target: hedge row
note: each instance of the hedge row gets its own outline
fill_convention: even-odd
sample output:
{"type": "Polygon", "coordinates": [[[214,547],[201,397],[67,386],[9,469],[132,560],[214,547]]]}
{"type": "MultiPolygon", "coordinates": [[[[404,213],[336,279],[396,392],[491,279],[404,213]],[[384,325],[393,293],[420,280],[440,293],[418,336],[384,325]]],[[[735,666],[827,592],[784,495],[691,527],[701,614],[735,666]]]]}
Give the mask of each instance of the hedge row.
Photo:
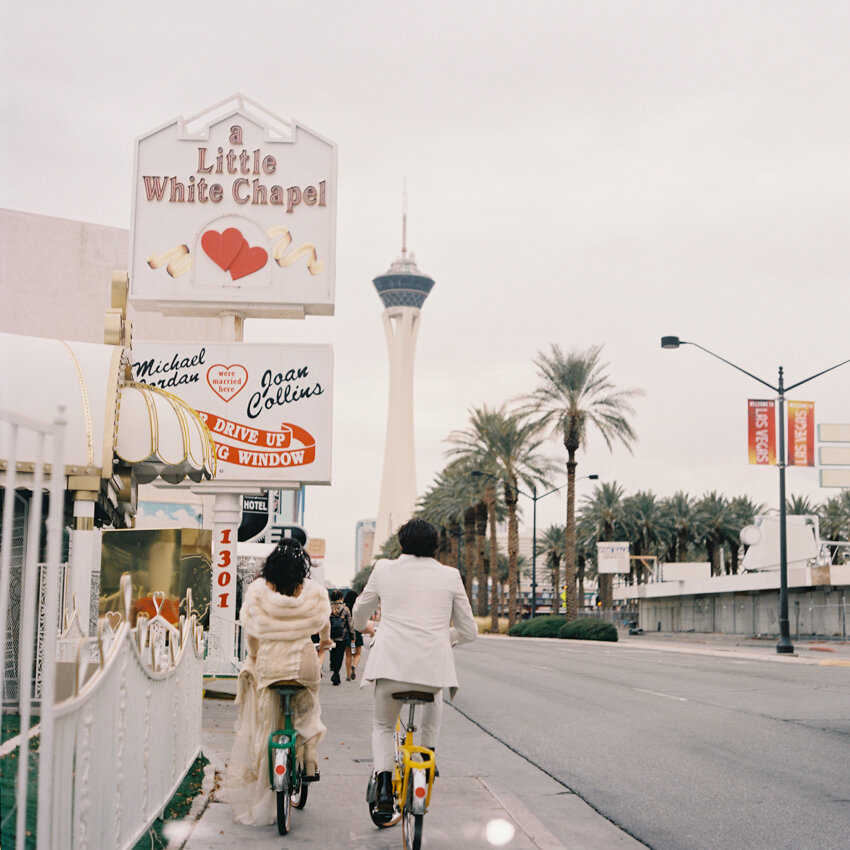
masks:
{"type": "Polygon", "coordinates": [[[618,634],[615,625],[593,618],[584,618],[565,622],[564,617],[560,615],[546,615],[516,622],[507,632],[512,636],[542,637],[553,638],[613,641],[618,641],[618,634]]]}

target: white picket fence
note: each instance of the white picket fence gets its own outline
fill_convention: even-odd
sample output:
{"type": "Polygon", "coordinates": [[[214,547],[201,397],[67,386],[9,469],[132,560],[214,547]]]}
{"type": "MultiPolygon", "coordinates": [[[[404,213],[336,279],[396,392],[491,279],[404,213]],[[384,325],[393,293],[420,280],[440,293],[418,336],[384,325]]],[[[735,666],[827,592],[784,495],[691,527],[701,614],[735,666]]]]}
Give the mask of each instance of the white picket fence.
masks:
{"type": "MultiPolygon", "coordinates": [[[[38,423],[0,410],[0,427],[8,428],[6,470],[0,482],[4,489],[3,527],[0,542],[0,649],[12,655],[6,644],[13,529],[17,463],[16,450],[22,432],[38,437],[38,453],[26,488],[38,495],[49,486],[50,497],[43,598],[39,600],[38,585],[41,526],[41,498],[31,499],[24,552],[17,654],[18,710],[22,734],[2,746],[2,754],[17,750],[15,850],[24,850],[26,838],[30,736],[27,732],[38,700],[38,769],[36,847],[40,850],[122,850],[132,847],[161,813],[200,751],[202,710],[204,634],[194,615],[174,626],[158,613],[163,599],[154,594],[155,617],[140,616],[135,627],[130,627],[131,584],[128,575],[122,577],[123,614],[112,613],[101,619],[95,639],[87,636],[74,611],[65,616],[61,633],[48,625],[58,623],[64,477],[62,450],[64,422],[38,423]],[[48,478],[45,460],[49,443],[52,470],[48,478]],[[43,633],[37,637],[38,623],[43,623],[43,633]]],[[[1,658],[0,676],[5,677],[8,658],[1,658]]],[[[192,610],[190,595],[186,610],[192,610]]]]}
{"type": "MultiPolygon", "coordinates": [[[[158,615],[147,622],[142,616],[132,630],[124,617],[100,620],[97,642],[97,668],[89,678],[89,642],[81,640],[73,678],[74,695],[55,706],[55,746],[50,765],[40,759],[39,776],[49,775],[53,801],[39,799],[39,807],[50,806],[49,832],[38,835],[38,847],[77,849],[132,847],[164,809],[200,751],[202,708],[203,630],[193,616],[174,627],[158,615]]],[[[129,611],[130,577],[123,576],[127,615],[129,611]]]]}

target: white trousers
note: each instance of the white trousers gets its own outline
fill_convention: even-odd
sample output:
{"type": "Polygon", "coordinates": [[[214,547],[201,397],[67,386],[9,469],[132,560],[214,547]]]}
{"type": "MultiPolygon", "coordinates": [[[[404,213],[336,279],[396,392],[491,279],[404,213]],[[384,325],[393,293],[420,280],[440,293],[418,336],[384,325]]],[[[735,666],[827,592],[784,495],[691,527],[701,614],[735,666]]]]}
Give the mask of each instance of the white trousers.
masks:
{"type": "MultiPolygon", "coordinates": [[[[404,705],[402,701],[393,699],[392,694],[401,691],[420,691],[434,694],[434,702],[416,707],[415,724],[420,733],[415,739],[416,744],[434,749],[437,743],[443,712],[442,688],[415,684],[387,679],[377,679],[375,683],[373,705],[373,726],[372,745],[374,770],[377,772],[393,770],[396,722],[404,705]]],[[[407,720],[407,714],[402,720],[407,720]]]]}

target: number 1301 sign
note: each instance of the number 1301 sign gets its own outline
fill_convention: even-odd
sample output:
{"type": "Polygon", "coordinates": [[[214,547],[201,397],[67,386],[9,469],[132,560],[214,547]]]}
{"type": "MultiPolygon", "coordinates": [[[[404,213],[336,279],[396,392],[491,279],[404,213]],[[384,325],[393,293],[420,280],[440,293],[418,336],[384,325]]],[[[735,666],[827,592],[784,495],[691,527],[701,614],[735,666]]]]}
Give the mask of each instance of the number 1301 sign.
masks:
{"type": "Polygon", "coordinates": [[[213,573],[213,606],[225,619],[235,619],[235,574],[236,554],[235,531],[233,527],[220,526],[216,530],[216,536],[215,555],[213,573]]]}

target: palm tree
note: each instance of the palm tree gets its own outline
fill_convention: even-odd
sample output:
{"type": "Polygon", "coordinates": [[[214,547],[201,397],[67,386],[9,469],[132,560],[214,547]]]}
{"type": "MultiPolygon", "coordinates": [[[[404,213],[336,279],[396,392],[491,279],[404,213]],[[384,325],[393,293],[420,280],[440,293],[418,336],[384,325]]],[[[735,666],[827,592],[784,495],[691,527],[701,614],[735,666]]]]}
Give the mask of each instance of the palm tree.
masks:
{"type": "MultiPolygon", "coordinates": [[[[613,541],[618,538],[623,539],[626,535],[624,524],[623,487],[615,482],[605,482],[596,486],[591,494],[583,499],[580,514],[582,524],[586,524],[598,541],[613,541]]],[[[613,588],[611,574],[598,574],[598,584],[603,610],[613,610],[613,588]]]]}
{"type": "Polygon", "coordinates": [[[543,558],[549,571],[554,592],[552,607],[552,614],[558,614],[560,605],[560,566],[564,556],[564,545],[565,529],[563,525],[552,524],[546,529],[537,544],[538,555],[543,558]]]}
{"type": "MultiPolygon", "coordinates": [[[[486,405],[481,408],[472,408],[469,426],[466,430],[452,432],[447,441],[452,445],[446,454],[473,464],[481,464],[478,468],[484,475],[498,478],[503,484],[503,496],[508,513],[508,540],[509,586],[508,615],[509,625],[513,625],[517,617],[518,587],[518,555],[519,545],[517,507],[520,482],[528,489],[541,485],[548,486],[547,477],[554,469],[553,461],[537,453],[543,439],[541,422],[529,420],[525,414],[508,412],[504,405],[490,410],[486,405]]],[[[491,566],[495,563],[491,554],[491,566]]]]}
{"type": "Polygon", "coordinates": [[[823,540],[834,541],[845,541],[850,540],[850,490],[846,490],[841,493],[826,499],[819,507],[817,512],[820,520],[820,535],[823,540]]]}
{"type": "Polygon", "coordinates": [[[790,515],[816,515],[817,509],[807,496],[802,496],[796,495],[786,499],[786,513],[790,515]]]}
{"type": "Polygon", "coordinates": [[[711,566],[711,576],[721,575],[721,551],[724,543],[733,537],[737,538],[739,529],[735,528],[735,523],[729,501],[721,494],[714,491],[706,494],[697,502],[696,509],[703,530],[701,542],[705,545],[706,550],[711,566]]]}
{"type": "Polygon", "coordinates": [[[641,390],[616,390],[607,375],[608,365],[600,360],[602,346],[595,346],[585,351],[573,351],[566,355],[554,343],[549,354],[540,353],[535,361],[541,384],[528,398],[530,409],[541,416],[541,422],[552,427],[562,440],[567,453],[567,498],[565,540],[566,617],[573,620],[577,615],[576,578],[576,533],[575,506],[576,454],[585,445],[589,427],[595,428],[612,451],[614,442],[620,442],[630,451],[635,435],[627,417],[635,413],[628,399],[643,394],[641,390]]]}
{"type": "Polygon", "coordinates": [[[623,505],[625,516],[625,524],[629,532],[632,554],[637,557],[632,562],[629,583],[639,584],[644,576],[646,562],[637,559],[641,556],[658,556],[668,547],[673,525],[665,506],[654,494],[648,491],[640,491],[624,500],[623,505]]]}
{"type": "Polygon", "coordinates": [[[697,542],[701,535],[695,510],[696,500],[688,494],[682,491],[677,491],[674,495],[665,501],[666,509],[669,521],[672,527],[670,542],[666,555],[666,560],[673,562],[683,562],[687,560],[690,546],[697,542]]]}
{"type": "Polygon", "coordinates": [[[480,497],[480,485],[469,475],[471,469],[467,461],[459,460],[448,464],[437,476],[433,484],[420,499],[418,515],[431,522],[441,530],[441,550],[447,564],[459,566],[468,596],[470,593],[472,581],[472,538],[474,534],[474,526],[471,531],[468,526],[470,514],[474,519],[474,504],[480,497]],[[463,569],[461,562],[460,543],[463,525],[468,536],[466,550],[467,558],[463,569]]]}

